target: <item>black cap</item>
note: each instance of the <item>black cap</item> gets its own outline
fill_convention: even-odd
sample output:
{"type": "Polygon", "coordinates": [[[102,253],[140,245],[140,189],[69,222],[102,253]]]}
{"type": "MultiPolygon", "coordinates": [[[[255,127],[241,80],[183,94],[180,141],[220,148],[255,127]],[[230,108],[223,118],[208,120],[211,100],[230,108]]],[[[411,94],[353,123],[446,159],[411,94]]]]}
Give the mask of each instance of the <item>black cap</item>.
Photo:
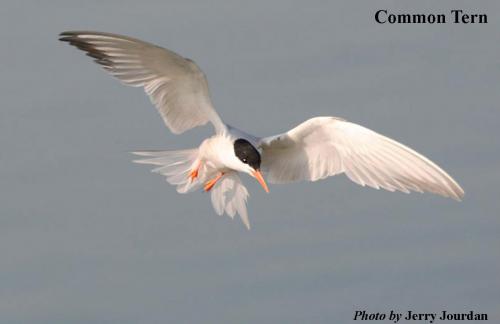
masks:
{"type": "Polygon", "coordinates": [[[251,143],[244,139],[237,139],[234,143],[234,150],[235,154],[243,163],[247,164],[256,170],[260,169],[261,161],[261,157],[258,151],[251,143]]]}

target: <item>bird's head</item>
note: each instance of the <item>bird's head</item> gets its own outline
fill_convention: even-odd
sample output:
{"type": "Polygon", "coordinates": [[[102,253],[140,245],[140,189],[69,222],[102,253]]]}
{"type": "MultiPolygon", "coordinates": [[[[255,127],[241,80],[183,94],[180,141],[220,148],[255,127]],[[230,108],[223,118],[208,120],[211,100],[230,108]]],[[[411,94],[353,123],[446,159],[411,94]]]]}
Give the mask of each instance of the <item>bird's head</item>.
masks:
{"type": "Polygon", "coordinates": [[[248,141],[240,138],[235,140],[234,145],[234,152],[236,156],[243,165],[241,165],[241,171],[247,173],[256,179],[264,189],[266,192],[270,192],[260,170],[261,164],[261,158],[260,154],[256,148],[248,141]]]}

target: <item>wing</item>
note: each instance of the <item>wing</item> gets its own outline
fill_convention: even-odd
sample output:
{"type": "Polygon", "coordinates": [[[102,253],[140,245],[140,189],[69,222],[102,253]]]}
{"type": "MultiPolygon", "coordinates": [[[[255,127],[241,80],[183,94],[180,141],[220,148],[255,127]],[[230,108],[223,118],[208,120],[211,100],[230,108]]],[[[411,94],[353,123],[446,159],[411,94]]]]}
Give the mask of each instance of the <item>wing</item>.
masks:
{"type": "Polygon", "coordinates": [[[407,193],[411,191],[422,192],[426,191],[459,200],[463,197],[464,191],[448,174],[435,164],[417,152],[393,140],[364,127],[335,117],[315,117],[304,122],[286,133],[261,139],[262,159],[262,169],[268,173],[268,181],[274,183],[284,183],[303,180],[315,181],[344,172],[351,180],[363,186],[367,185],[377,189],[381,188],[391,191],[397,190],[407,193]]]}
{"type": "Polygon", "coordinates": [[[199,125],[204,125],[210,120],[219,134],[226,128],[214,109],[210,98],[207,81],[203,73],[194,62],[171,51],[143,41],[124,36],[107,33],[87,31],[68,31],[60,34],[60,39],[84,51],[107,71],[125,84],[137,87],[143,87],[160,113],[165,123],[173,133],[178,134],[199,125]]]}
{"type": "Polygon", "coordinates": [[[211,191],[211,200],[214,208],[217,214],[222,215],[226,212],[232,219],[237,212],[240,216],[242,221],[249,230],[250,226],[246,206],[246,202],[249,195],[247,189],[242,183],[237,173],[235,172],[230,172],[225,174],[214,187],[211,191]]]}

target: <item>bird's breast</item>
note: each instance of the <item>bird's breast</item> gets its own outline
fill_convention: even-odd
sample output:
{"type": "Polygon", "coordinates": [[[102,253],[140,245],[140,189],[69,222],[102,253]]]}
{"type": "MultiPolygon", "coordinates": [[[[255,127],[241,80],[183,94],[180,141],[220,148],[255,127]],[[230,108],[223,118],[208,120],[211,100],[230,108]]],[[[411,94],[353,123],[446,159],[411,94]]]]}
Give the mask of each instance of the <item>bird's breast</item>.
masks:
{"type": "Polygon", "coordinates": [[[201,144],[200,149],[200,159],[206,162],[211,164],[215,168],[220,170],[227,169],[234,169],[235,158],[233,143],[232,139],[226,136],[221,135],[217,135],[207,139],[201,144]]]}

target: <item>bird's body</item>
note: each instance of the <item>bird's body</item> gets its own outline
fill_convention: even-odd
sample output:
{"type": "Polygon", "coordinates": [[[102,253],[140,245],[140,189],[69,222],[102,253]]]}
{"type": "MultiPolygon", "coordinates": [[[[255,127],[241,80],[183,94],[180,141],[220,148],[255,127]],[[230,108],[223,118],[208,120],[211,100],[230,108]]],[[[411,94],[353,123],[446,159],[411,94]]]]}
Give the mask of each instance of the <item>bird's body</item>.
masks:
{"type": "Polygon", "coordinates": [[[270,183],[286,183],[298,181],[314,181],[342,173],[360,185],[407,193],[413,191],[422,192],[426,191],[459,200],[463,197],[464,191],[447,173],[422,155],[399,143],[364,127],[336,117],[316,117],[309,119],[287,132],[269,137],[257,137],[223,122],[212,105],[205,76],[194,62],[166,49],[130,37],[100,32],[76,31],[62,33],[60,39],[83,50],[107,71],[127,85],[143,87],[160,113],[165,123],[173,133],[181,133],[191,128],[211,122],[216,133],[202,142],[198,148],[176,151],[142,151],[134,153],[144,158],[134,162],[157,165],[153,171],[164,175],[169,183],[176,186],[179,193],[186,193],[203,187],[205,191],[210,191],[213,207],[219,215],[226,213],[232,217],[238,212],[248,229],[250,227],[246,207],[248,192],[238,175],[245,172],[255,178],[268,193],[268,188],[262,174],[266,174],[270,183]]]}
{"type": "Polygon", "coordinates": [[[242,162],[234,155],[234,141],[242,137],[237,137],[233,134],[228,132],[227,133],[219,134],[209,137],[202,142],[199,148],[199,160],[203,163],[207,163],[219,171],[223,172],[227,172],[231,170],[240,171],[242,162]]]}

